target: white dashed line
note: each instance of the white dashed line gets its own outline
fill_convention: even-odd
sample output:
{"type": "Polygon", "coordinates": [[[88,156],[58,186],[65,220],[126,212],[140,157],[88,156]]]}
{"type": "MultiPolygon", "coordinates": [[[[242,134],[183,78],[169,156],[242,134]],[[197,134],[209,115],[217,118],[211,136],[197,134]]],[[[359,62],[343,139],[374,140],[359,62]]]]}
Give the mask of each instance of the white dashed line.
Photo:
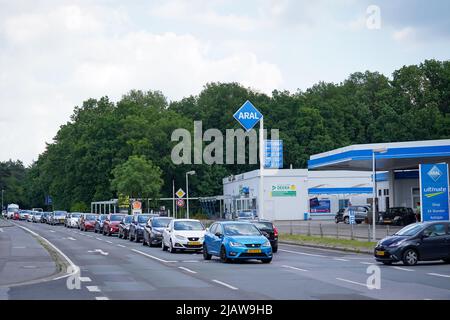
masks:
{"type": "Polygon", "coordinates": [[[99,300],[110,300],[108,299],[110,298],[106,297],[102,296],[104,297],[97,297],[94,299],[99,300]]]}
{"type": "Polygon", "coordinates": [[[411,272],[415,271],[415,270],[404,268],[395,266],[391,268],[393,268],[399,270],[411,272]]]}
{"type": "Polygon", "coordinates": [[[226,287],[233,290],[237,290],[239,289],[235,287],[221,281],[213,279],[212,281],[216,283],[226,287]]]}
{"type": "Polygon", "coordinates": [[[56,232],[53,230],[49,230],[49,232],[54,233],[56,232]]]}
{"type": "Polygon", "coordinates": [[[360,262],[360,264],[367,265],[372,265],[375,263],[367,262],[360,262]]]}
{"type": "Polygon", "coordinates": [[[91,292],[101,292],[101,291],[98,286],[86,286],[87,290],[91,292]]]}
{"type": "Polygon", "coordinates": [[[117,244],[117,246],[122,248],[126,248],[126,246],[119,244],[117,244]]]}
{"type": "Polygon", "coordinates": [[[102,241],[103,241],[103,239],[96,237],[97,240],[102,241]]]}
{"type": "Polygon", "coordinates": [[[107,243],[111,244],[114,243],[108,240],[106,240],[107,243]]]}
{"type": "Polygon", "coordinates": [[[179,267],[178,268],[191,273],[196,274],[197,272],[181,266],[179,267]]]}
{"type": "Polygon", "coordinates": [[[75,241],[76,239],[72,237],[69,237],[66,239],[70,240],[75,241]]]}
{"type": "Polygon", "coordinates": [[[201,261],[199,260],[186,260],[181,262],[190,263],[198,263],[201,261]]]}
{"type": "Polygon", "coordinates": [[[327,256],[317,254],[313,254],[301,252],[288,250],[282,249],[277,250],[280,251],[296,254],[301,255],[303,255],[317,257],[325,257],[327,256]]]}
{"type": "Polygon", "coordinates": [[[92,238],[94,237],[91,235],[87,235],[87,237],[92,238]]]}
{"type": "Polygon", "coordinates": [[[79,280],[82,282],[91,282],[92,280],[88,277],[79,277],[79,280]]]}
{"type": "Polygon", "coordinates": [[[282,267],[295,270],[300,271],[306,272],[309,270],[301,269],[299,268],[286,265],[282,265],[282,267]]]}
{"type": "Polygon", "coordinates": [[[427,273],[428,275],[441,277],[450,278],[450,275],[441,274],[433,273],[427,273]]]}
{"type": "Polygon", "coordinates": [[[132,251],[140,254],[145,256],[156,260],[162,262],[166,263],[177,262],[175,261],[170,261],[162,259],[159,258],[145,253],[141,251],[134,249],[132,249],[132,251]]]}
{"type": "Polygon", "coordinates": [[[368,286],[365,284],[353,281],[341,278],[336,278],[336,280],[343,281],[349,283],[358,285],[366,287],[368,286]]]}
{"type": "Polygon", "coordinates": [[[339,261],[348,262],[349,260],[341,258],[333,258],[333,260],[339,261]]]}

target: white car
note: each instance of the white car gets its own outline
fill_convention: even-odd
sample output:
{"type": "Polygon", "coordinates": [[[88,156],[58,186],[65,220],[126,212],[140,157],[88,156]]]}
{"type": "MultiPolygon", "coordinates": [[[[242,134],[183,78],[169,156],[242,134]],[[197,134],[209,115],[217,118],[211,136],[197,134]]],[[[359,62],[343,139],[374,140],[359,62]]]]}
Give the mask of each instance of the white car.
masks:
{"type": "Polygon", "coordinates": [[[82,214],[83,213],[70,213],[66,215],[66,218],[64,223],[65,227],[70,228],[78,228],[80,218],[82,214]]]}
{"type": "Polygon", "coordinates": [[[33,223],[37,223],[40,222],[42,214],[42,212],[36,211],[34,213],[33,211],[32,221],[33,223]]]}
{"type": "Polygon", "coordinates": [[[172,254],[178,250],[182,250],[183,251],[187,250],[200,251],[203,249],[203,243],[206,230],[202,223],[198,220],[190,219],[176,219],[171,221],[167,228],[163,230],[162,249],[164,252],[168,249],[172,254]]]}
{"type": "Polygon", "coordinates": [[[16,204],[9,204],[7,208],[7,218],[9,219],[13,219],[15,213],[19,211],[19,206],[16,204]]]}
{"type": "Polygon", "coordinates": [[[29,212],[27,216],[27,222],[32,222],[33,220],[34,212],[29,212]]]}

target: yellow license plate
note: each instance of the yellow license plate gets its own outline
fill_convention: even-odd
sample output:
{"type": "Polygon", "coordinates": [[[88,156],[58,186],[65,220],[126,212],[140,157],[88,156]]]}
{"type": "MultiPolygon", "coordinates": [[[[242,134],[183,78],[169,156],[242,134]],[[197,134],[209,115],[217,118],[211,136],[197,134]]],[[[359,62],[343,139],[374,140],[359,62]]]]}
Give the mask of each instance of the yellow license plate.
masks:
{"type": "Polygon", "coordinates": [[[380,256],[384,256],[385,254],[385,252],[383,251],[376,251],[376,255],[380,256]]]}
{"type": "Polygon", "coordinates": [[[261,253],[261,250],[259,249],[250,249],[246,252],[251,253],[261,253]]]}
{"type": "Polygon", "coordinates": [[[191,241],[193,242],[188,242],[188,245],[201,245],[201,242],[195,241],[191,241]]]}

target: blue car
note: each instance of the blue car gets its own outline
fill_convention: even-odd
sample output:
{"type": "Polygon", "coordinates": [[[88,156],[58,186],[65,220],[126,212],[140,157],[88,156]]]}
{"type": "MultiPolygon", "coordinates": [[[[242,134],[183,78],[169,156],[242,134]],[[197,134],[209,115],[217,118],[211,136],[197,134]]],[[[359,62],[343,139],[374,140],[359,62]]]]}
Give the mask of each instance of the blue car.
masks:
{"type": "Polygon", "coordinates": [[[223,262],[227,262],[237,260],[242,260],[255,259],[260,260],[264,263],[270,263],[272,260],[272,248],[269,241],[259,230],[255,225],[249,222],[227,221],[220,221],[214,223],[208,228],[204,238],[203,251],[203,256],[205,260],[210,260],[212,255],[220,257],[223,262]]]}

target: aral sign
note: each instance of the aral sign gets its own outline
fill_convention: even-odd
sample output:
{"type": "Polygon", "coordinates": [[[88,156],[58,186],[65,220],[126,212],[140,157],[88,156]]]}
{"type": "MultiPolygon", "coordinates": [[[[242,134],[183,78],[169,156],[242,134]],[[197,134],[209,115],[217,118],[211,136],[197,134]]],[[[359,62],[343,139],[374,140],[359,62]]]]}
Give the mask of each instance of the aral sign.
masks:
{"type": "Polygon", "coordinates": [[[420,164],[420,184],[421,206],[421,213],[422,221],[449,221],[449,191],[448,168],[448,164],[420,164]]]}
{"type": "Polygon", "coordinates": [[[276,185],[272,185],[271,192],[271,196],[274,197],[296,197],[297,195],[296,186],[291,184],[278,184],[276,185]]]}

